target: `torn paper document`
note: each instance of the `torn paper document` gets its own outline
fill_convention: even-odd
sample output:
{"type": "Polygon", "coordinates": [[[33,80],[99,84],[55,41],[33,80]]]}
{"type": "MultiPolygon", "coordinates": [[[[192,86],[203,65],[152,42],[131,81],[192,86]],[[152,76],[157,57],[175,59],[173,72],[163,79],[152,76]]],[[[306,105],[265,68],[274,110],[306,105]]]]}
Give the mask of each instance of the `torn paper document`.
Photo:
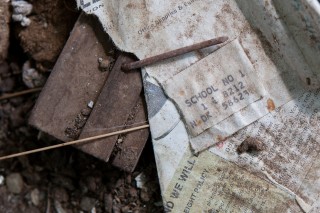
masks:
{"type": "Polygon", "coordinates": [[[228,161],[234,163],[240,167],[245,169],[289,192],[302,198],[307,203],[315,207],[319,213],[320,209],[320,203],[318,199],[320,188],[319,174],[320,164],[319,158],[320,144],[318,133],[320,126],[320,90],[311,92],[309,91],[297,99],[292,101],[261,119],[236,133],[235,135],[211,148],[210,151],[228,161]],[[261,146],[260,150],[256,150],[257,146],[261,146]],[[247,148],[242,146],[247,143],[247,148]]]}
{"type": "MultiPolygon", "coordinates": [[[[251,63],[241,47],[237,39],[235,40],[217,51],[217,52],[206,57],[173,77],[164,84],[164,88],[168,96],[177,104],[178,110],[180,110],[190,133],[194,135],[198,135],[207,129],[217,124],[235,113],[257,101],[261,100],[267,94],[262,85],[257,80],[258,78],[251,63]],[[236,63],[223,63],[224,60],[228,60],[230,58],[236,59],[236,63]]],[[[264,112],[259,114],[268,113],[267,109],[263,107],[264,112]]]]}
{"type": "MultiPolygon", "coordinates": [[[[319,188],[315,188],[315,193],[307,194],[284,185],[271,173],[259,174],[252,170],[244,170],[240,165],[206,148],[219,145],[230,138],[241,129],[254,125],[255,121],[270,115],[300,97],[309,89],[319,87],[319,63],[318,56],[320,52],[319,5],[316,0],[299,0],[282,3],[278,1],[208,0],[168,1],[164,2],[135,0],[127,1],[103,0],[91,2],[78,0],[78,4],[85,12],[96,14],[107,32],[120,49],[134,53],[141,59],[199,42],[221,36],[229,36],[228,44],[207,48],[143,68],[144,87],[148,106],[148,113],[164,204],[167,212],[215,212],[219,211],[234,212],[250,212],[254,211],[274,212],[317,212],[314,201],[319,188]],[[241,82],[247,86],[249,95],[239,102],[244,93],[245,89],[234,88],[241,82]],[[178,180],[183,171],[190,178],[182,185],[178,180]],[[174,198],[170,197],[175,190],[180,191],[182,196],[174,198]],[[198,153],[197,161],[191,165],[195,157],[190,150],[190,143],[194,153],[198,153]],[[292,22],[292,16],[300,21],[292,22]],[[237,66],[244,76],[242,82],[241,75],[237,66]],[[231,175],[231,171],[241,176],[231,175]],[[227,180],[227,176],[234,177],[227,180]]],[[[300,185],[310,191],[312,186],[305,182],[300,185]]],[[[307,178],[314,176],[318,178],[317,174],[305,173],[307,178]]],[[[275,170],[279,175],[282,170],[275,170]]]]}
{"type": "MultiPolygon", "coordinates": [[[[266,116],[243,129],[230,138],[218,143],[213,147],[200,153],[196,157],[189,149],[189,139],[183,124],[178,118],[171,118],[171,130],[166,132],[160,131],[156,128],[152,128],[153,142],[164,203],[165,212],[220,212],[320,212],[318,198],[320,194],[320,187],[319,182],[320,178],[318,156],[320,145],[317,135],[320,127],[320,90],[307,92],[300,97],[276,109],[266,116]]],[[[152,103],[154,96],[161,96],[160,87],[156,87],[154,82],[145,75],[146,94],[149,98],[147,103],[152,103]]],[[[160,114],[164,113],[169,118],[164,109],[172,104],[166,100],[161,103],[162,108],[158,114],[152,114],[150,121],[151,126],[157,124],[160,114]]],[[[152,109],[156,108],[153,104],[147,104],[152,109]]]]}
{"type": "MultiPolygon", "coordinates": [[[[201,151],[213,145],[263,116],[274,108],[278,107],[299,96],[305,87],[317,87],[319,83],[314,67],[306,60],[304,55],[291,32],[287,28],[285,21],[279,18],[281,15],[273,1],[259,1],[249,4],[245,1],[218,1],[202,0],[182,2],[176,1],[161,3],[154,1],[136,1],[129,2],[109,1],[99,1],[91,2],[79,1],[78,5],[86,12],[96,14],[103,24],[105,29],[119,48],[126,51],[135,53],[139,58],[144,58],[215,37],[227,35],[230,43],[213,52],[218,47],[211,47],[146,67],[146,71],[150,77],[154,78],[170,97],[165,85],[176,84],[175,78],[179,80],[179,74],[184,75],[189,69],[197,69],[202,76],[206,75],[207,70],[204,66],[207,57],[214,58],[217,52],[230,52],[235,48],[236,53],[228,55],[222,55],[219,64],[224,64],[225,68],[234,74],[239,73],[234,67],[242,67],[251,73],[249,82],[254,85],[256,93],[243,102],[236,102],[243,94],[238,94],[229,98],[215,98],[213,94],[209,94],[220,106],[204,112],[201,107],[191,108],[193,117],[186,117],[186,111],[182,110],[176,98],[170,99],[179,110],[170,110],[171,114],[178,112],[186,126],[191,139],[191,145],[195,152],[201,151]],[[234,68],[229,70],[228,65],[234,68]],[[210,142],[206,139],[210,137],[210,142]],[[223,109],[227,106],[227,110],[223,109]]],[[[209,86],[202,81],[192,85],[194,95],[200,93],[209,86]]],[[[218,96],[222,96],[226,88],[220,87],[218,96]]],[[[205,104],[203,108],[207,108],[208,103],[202,100],[199,105],[205,104]]],[[[315,28],[313,36],[320,37],[315,28]]],[[[309,40],[305,40],[305,45],[310,45],[309,40]]],[[[186,83],[181,82],[181,86],[187,87],[186,83]]],[[[186,93],[185,101],[193,96],[188,97],[186,93]]]]}

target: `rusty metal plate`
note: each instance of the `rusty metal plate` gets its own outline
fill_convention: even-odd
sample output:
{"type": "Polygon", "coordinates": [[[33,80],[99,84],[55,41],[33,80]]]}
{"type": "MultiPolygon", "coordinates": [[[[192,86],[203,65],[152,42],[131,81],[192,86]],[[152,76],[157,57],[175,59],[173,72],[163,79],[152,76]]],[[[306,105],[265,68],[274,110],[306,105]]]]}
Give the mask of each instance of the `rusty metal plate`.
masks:
{"type": "MultiPolygon", "coordinates": [[[[142,129],[137,131],[123,135],[119,136],[112,154],[111,160],[111,164],[128,172],[133,172],[133,171],[137,164],[144,147],[149,136],[149,129],[142,129]]],[[[143,124],[147,119],[147,114],[146,110],[145,101],[142,94],[138,100],[136,106],[132,110],[127,121],[126,125],[131,126],[138,124],[143,124]]]]}
{"type": "MultiPolygon", "coordinates": [[[[129,116],[136,105],[142,90],[142,81],[140,72],[126,72],[121,71],[121,64],[132,61],[134,60],[126,54],[121,54],[118,58],[101,92],[88,120],[85,125],[79,138],[84,138],[115,131],[117,130],[124,129],[129,116]]],[[[102,139],[82,145],[76,146],[80,149],[92,155],[105,161],[109,161],[112,151],[117,140],[118,135],[102,139]]]]}
{"type": "Polygon", "coordinates": [[[83,126],[90,111],[87,106],[90,101],[96,100],[108,76],[108,72],[103,72],[99,71],[98,58],[106,58],[108,53],[113,47],[112,43],[107,40],[106,36],[97,20],[93,17],[81,15],[77,21],[71,34],[49,78],[38,99],[29,119],[29,123],[33,126],[63,141],[69,141],[77,137],[81,131],[81,126],[83,126]],[[65,134],[69,127],[70,131],[65,134]]]}

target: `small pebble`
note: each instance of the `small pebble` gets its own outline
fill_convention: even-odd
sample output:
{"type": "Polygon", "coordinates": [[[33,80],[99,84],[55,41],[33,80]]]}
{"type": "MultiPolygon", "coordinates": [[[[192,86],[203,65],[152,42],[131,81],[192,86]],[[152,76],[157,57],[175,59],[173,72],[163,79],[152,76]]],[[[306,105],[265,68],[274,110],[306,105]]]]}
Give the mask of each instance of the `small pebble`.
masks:
{"type": "Polygon", "coordinates": [[[13,21],[20,22],[21,24],[21,26],[29,26],[31,22],[31,20],[26,16],[29,15],[32,11],[33,7],[32,4],[28,3],[27,1],[21,0],[12,0],[11,3],[13,9],[12,14],[13,12],[12,17],[13,21]]]}
{"type": "Polygon", "coordinates": [[[31,191],[31,200],[34,205],[37,206],[40,204],[40,191],[37,189],[35,189],[31,191]]]}
{"type": "Polygon", "coordinates": [[[125,206],[121,208],[121,210],[123,213],[127,213],[132,212],[129,206],[125,206]]]}
{"type": "Polygon", "coordinates": [[[54,202],[54,206],[57,213],[67,213],[65,209],[64,209],[59,201],[55,200],[54,202]]]}
{"type": "Polygon", "coordinates": [[[129,190],[129,192],[130,196],[134,198],[138,197],[138,195],[137,190],[133,187],[132,186],[129,190]]]}
{"type": "Polygon", "coordinates": [[[110,71],[115,61],[112,57],[106,57],[105,59],[101,58],[98,58],[99,68],[103,71],[108,71],[108,70],[110,71]]]}
{"type": "Polygon", "coordinates": [[[105,194],[104,199],[104,207],[106,208],[104,208],[107,213],[112,213],[113,201],[112,194],[105,194]]]}
{"type": "Polygon", "coordinates": [[[150,201],[150,198],[148,193],[146,189],[144,188],[143,188],[140,193],[140,197],[143,202],[147,202],[150,201]]]}
{"type": "Polygon", "coordinates": [[[54,180],[52,181],[56,184],[66,189],[71,191],[75,190],[76,187],[75,186],[71,178],[65,176],[59,175],[57,175],[54,180]]]}
{"type": "Polygon", "coordinates": [[[0,186],[2,186],[3,185],[5,180],[4,176],[0,175],[0,186]]]}
{"type": "Polygon", "coordinates": [[[68,202],[69,200],[69,196],[67,192],[64,188],[60,187],[56,187],[53,189],[53,193],[54,199],[60,202],[68,202]]]}
{"type": "Polygon", "coordinates": [[[93,101],[89,101],[88,105],[87,105],[91,110],[93,108],[94,104],[94,102],[93,101]]]}
{"type": "Polygon", "coordinates": [[[114,205],[112,209],[113,209],[113,213],[121,213],[121,211],[119,207],[114,205]]]}
{"type": "Polygon", "coordinates": [[[22,177],[19,173],[10,173],[6,178],[6,185],[8,190],[13,193],[18,194],[22,192],[24,184],[22,177]]]}
{"type": "Polygon", "coordinates": [[[30,61],[26,61],[23,66],[23,69],[22,78],[25,85],[30,88],[34,88],[39,87],[44,85],[46,81],[46,77],[41,73],[36,70],[36,69],[31,67],[31,65],[30,61]]]}
{"type": "Polygon", "coordinates": [[[82,115],[85,116],[89,116],[91,112],[91,109],[89,109],[85,108],[87,109],[82,109],[81,112],[82,115]]]}
{"type": "Polygon", "coordinates": [[[90,211],[94,208],[96,201],[95,199],[88,197],[83,197],[81,200],[80,204],[80,208],[85,211],[90,211]]]}
{"type": "Polygon", "coordinates": [[[67,137],[72,139],[76,139],[78,138],[80,134],[80,130],[74,126],[75,127],[68,127],[65,129],[65,133],[67,137]]]}
{"type": "Polygon", "coordinates": [[[78,114],[75,120],[75,126],[77,129],[81,129],[85,124],[87,120],[87,118],[81,114],[78,114]]]}
{"type": "Polygon", "coordinates": [[[142,189],[146,183],[147,182],[147,178],[145,174],[143,172],[141,173],[138,175],[137,175],[135,179],[137,188],[138,188],[142,189]]]}

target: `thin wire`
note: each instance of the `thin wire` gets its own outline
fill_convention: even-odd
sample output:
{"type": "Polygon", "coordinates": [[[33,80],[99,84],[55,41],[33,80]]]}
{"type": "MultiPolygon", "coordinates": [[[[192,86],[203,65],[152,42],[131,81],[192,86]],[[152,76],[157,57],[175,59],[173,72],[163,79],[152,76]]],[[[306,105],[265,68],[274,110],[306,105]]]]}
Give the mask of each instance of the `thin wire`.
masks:
{"type": "Polygon", "coordinates": [[[1,157],[0,156],[0,161],[7,159],[13,158],[21,156],[35,153],[48,150],[62,147],[67,146],[78,144],[86,142],[91,142],[94,140],[108,137],[125,133],[127,133],[143,129],[148,128],[149,128],[149,124],[145,124],[147,125],[144,125],[127,129],[113,132],[96,136],[86,138],[68,142],[63,143],[45,147],[37,149],[26,151],[9,155],[1,157]]]}
{"type": "Polygon", "coordinates": [[[38,92],[42,90],[42,88],[34,88],[32,89],[26,90],[18,92],[7,94],[0,96],[0,101],[3,100],[12,98],[20,96],[27,94],[38,92]]]}
{"type": "Polygon", "coordinates": [[[146,124],[149,122],[147,121],[141,121],[143,122],[139,122],[128,125],[129,124],[125,125],[115,126],[108,128],[95,128],[87,131],[87,130],[85,131],[91,133],[100,131],[104,131],[109,130],[121,128],[131,127],[142,124],[146,124]]]}

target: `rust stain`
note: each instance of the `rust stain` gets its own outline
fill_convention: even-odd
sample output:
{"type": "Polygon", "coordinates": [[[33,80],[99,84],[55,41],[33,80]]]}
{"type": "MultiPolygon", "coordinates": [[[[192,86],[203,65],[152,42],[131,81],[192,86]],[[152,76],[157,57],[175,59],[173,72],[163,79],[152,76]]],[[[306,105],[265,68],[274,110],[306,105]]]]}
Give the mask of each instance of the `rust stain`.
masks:
{"type": "Polygon", "coordinates": [[[195,53],[198,59],[201,59],[205,57],[205,56],[200,50],[196,50],[195,53]]]}
{"type": "Polygon", "coordinates": [[[237,151],[240,154],[245,152],[249,152],[261,151],[265,149],[264,143],[254,138],[250,137],[249,137],[246,139],[238,146],[237,151]]]}
{"type": "Polygon", "coordinates": [[[133,3],[130,3],[126,5],[126,7],[131,9],[136,7],[135,6],[133,3]]]}
{"type": "Polygon", "coordinates": [[[201,120],[197,120],[197,125],[201,125],[202,121],[201,120]]]}
{"type": "Polygon", "coordinates": [[[180,90],[179,93],[180,96],[184,96],[185,94],[186,93],[182,90],[180,90]]]}
{"type": "Polygon", "coordinates": [[[146,33],[144,37],[147,39],[150,39],[151,36],[149,32],[147,33],[146,33]]]}
{"type": "Polygon", "coordinates": [[[222,149],[224,145],[224,142],[222,140],[220,143],[219,141],[216,145],[218,149],[222,149]]]}
{"type": "Polygon", "coordinates": [[[272,99],[268,99],[267,102],[267,107],[269,111],[270,112],[274,110],[275,110],[275,105],[272,99]]]}
{"type": "Polygon", "coordinates": [[[217,148],[222,149],[224,145],[224,143],[227,139],[227,137],[223,137],[220,135],[218,135],[216,139],[217,139],[218,143],[216,144],[217,148]]]}
{"type": "Polygon", "coordinates": [[[222,142],[226,141],[227,138],[220,135],[217,136],[217,140],[218,142],[222,142]]]}

